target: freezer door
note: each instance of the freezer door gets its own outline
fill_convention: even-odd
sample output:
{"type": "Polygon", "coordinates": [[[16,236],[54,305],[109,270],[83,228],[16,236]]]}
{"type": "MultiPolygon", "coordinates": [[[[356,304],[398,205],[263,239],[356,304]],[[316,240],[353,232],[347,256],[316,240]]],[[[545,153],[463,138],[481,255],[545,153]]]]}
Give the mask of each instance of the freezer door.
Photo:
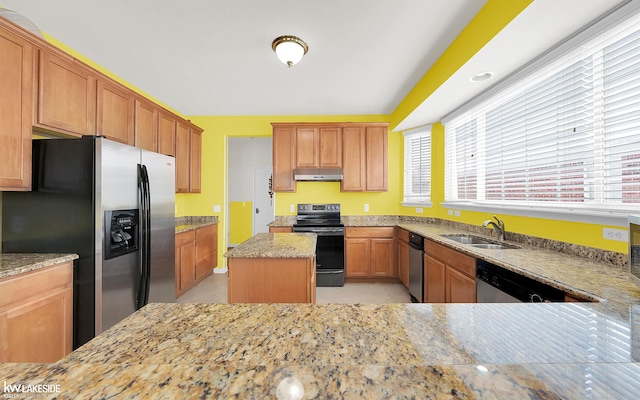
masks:
{"type": "Polygon", "coordinates": [[[138,186],[137,167],[140,162],[140,149],[104,139],[96,139],[96,146],[96,231],[96,335],[111,327],[135,311],[135,305],[137,289],[140,280],[139,251],[126,254],[105,260],[104,246],[109,245],[108,235],[110,234],[109,221],[104,221],[110,214],[106,211],[138,209],[138,186]]]}
{"type": "Polygon", "coordinates": [[[146,166],[149,179],[151,226],[150,252],[151,256],[151,275],[149,293],[149,303],[156,302],[174,302],[176,293],[175,288],[175,159],[169,156],[142,150],[142,163],[146,166]]]}

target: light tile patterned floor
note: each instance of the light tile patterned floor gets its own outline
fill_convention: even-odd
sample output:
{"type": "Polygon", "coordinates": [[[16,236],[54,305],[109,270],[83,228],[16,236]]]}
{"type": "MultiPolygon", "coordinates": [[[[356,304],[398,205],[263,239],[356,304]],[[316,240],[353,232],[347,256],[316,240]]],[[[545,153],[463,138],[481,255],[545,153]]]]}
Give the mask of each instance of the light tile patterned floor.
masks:
{"type": "MultiPolygon", "coordinates": [[[[316,290],[316,303],[369,303],[373,304],[394,303],[410,303],[410,298],[407,289],[400,283],[348,283],[341,287],[318,287],[316,290]]],[[[227,273],[222,274],[213,274],[206,278],[196,286],[184,294],[176,300],[179,303],[227,303],[227,273]]]]}

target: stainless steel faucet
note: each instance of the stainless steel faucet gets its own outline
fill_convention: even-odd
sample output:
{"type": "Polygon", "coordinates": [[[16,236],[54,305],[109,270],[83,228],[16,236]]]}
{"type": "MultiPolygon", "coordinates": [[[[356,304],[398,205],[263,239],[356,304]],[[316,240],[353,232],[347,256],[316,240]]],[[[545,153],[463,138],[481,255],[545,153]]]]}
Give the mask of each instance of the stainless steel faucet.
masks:
{"type": "Polygon", "coordinates": [[[504,223],[494,215],[493,217],[497,222],[497,223],[491,220],[487,220],[482,223],[482,226],[485,227],[491,225],[497,233],[498,235],[498,239],[503,242],[505,232],[504,223]]]}

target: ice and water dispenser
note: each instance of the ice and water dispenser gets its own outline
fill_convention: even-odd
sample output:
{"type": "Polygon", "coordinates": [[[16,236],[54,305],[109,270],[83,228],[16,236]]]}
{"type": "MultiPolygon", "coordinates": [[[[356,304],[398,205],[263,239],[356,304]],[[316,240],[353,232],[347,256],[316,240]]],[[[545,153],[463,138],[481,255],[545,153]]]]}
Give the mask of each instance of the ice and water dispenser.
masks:
{"type": "Polygon", "coordinates": [[[139,212],[136,208],[129,210],[113,210],[105,211],[105,253],[104,258],[105,260],[120,256],[129,253],[137,251],[139,244],[139,212]]]}

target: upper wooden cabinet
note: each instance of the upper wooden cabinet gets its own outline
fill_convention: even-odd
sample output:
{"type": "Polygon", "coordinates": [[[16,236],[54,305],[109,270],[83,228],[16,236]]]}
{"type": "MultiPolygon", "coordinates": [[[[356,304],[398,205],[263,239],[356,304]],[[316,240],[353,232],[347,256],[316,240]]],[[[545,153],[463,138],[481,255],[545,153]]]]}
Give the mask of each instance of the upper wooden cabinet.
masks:
{"type": "Polygon", "coordinates": [[[89,68],[75,62],[66,60],[46,51],[40,50],[39,55],[38,85],[37,92],[37,112],[34,126],[49,130],[79,135],[94,135],[96,131],[96,86],[97,80],[89,68]]]}
{"type": "Polygon", "coordinates": [[[105,136],[108,139],[131,145],[135,145],[134,128],[134,123],[135,101],[132,93],[117,86],[99,80],[97,83],[97,135],[105,136]]]}
{"type": "Polygon", "coordinates": [[[201,193],[201,179],[202,157],[202,136],[203,130],[197,126],[190,124],[190,167],[189,188],[189,192],[194,193],[201,193]]]}
{"type": "Polygon", "coordinates": [[[294,127],[290,126],[278,126],[273,124],[272,148],[273,152],[272,159],[273,169],[273,190],[277,192],[294,192],[296,188],[295,182],[293,178],[293,170],[295,162],[296,136],[294,127]]]}
{"type": "Polygon", "coordinates": [[[376,124],[374,125],[353,126],[343,127],[343,179],[341,185],[341,191],[387,191],[387,172],[388,168],[387,155],[387,148],[388,136],[386,124],[376,124]]]}
{"type": "Polygon", "coordinates": [[[147,150],[156,152],[158,144],[158,112],[156,107],[152,103],[139,99],[135,99],[134,128],[135,146],[147,150]]]}
{"type": "Polygon", "coordinates": [[[33,47],[30,43],[16,35],[0,27],[0,154],[0,190],[29,190],[31,186],[31,146],[32,124],[33,64],[33,47]]]}
{"type": "Polygon", "coordinates": [[[163,111],[158,112],[158,139],[157,152],[163,154],[176,157],[176,119],[173,115],[163,111]]]}
{"type": "Polygon", "coordinates": [[[324,127],[302,126],[296,128],[295,164],[295,168],[326,167],[338,168],[342,166],[342,127],[324,127]]]}
{"type": "Polygon", "coordinates": [[[177,121],[176,126],[176,192],[181,193],[189,192],[190,155],[191,147],[189,124],[181,121],[177,121]]]}
{"type": "Polygon", "coordinates": [[[387,123],[329,123],[325,124],[307,123],[273,123],[273,154],[274,192],[296,191],[296,184],[293,178],[293,168],[343,168],[342,191],[387,191],[387,123]]]}

